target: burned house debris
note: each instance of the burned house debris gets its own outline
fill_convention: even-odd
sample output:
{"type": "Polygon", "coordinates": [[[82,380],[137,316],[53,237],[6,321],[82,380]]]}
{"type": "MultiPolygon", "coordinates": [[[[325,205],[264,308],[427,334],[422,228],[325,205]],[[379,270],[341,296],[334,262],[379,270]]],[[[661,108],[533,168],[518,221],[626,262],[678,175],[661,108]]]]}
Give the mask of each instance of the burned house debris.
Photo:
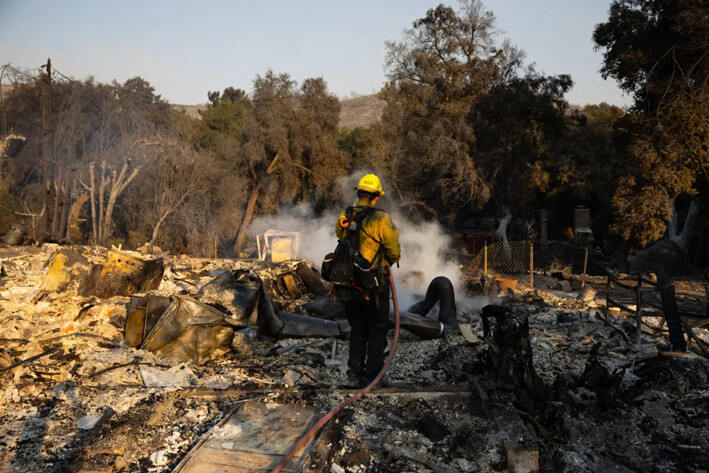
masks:
{"type": "Polygon", "coordinates": [[[356,2],[305,16],[299,2],[251,2],[246,15],[241,1],[174,9],[169,2],[129,5],[101,1],[77,15],[62,2],[14,2],[0,38],[18,64],[0,64],[0,472],[143,473],[261,472],[384,473],[709,472],[709,93],[709,8],[705,1],[609,0],[592,5],[551,10],[518,0],[517,16],[530,9],[550,51],[569,46],[552,75],[539,70],[525,45],[506,40],[484,0],[460,0],[456,6],[430,4],[423,10],[368,5],[360,23],[356,2]],[[349,66],[376,79],[349,54],[384,43],[383,87],[364,97],[338,98],[349,66]],[[602,60],[594,69],[619,87],[585,87],[572,35],[590,36],[602,60]],[[314,69],[340,72],[335,89],[325,76],[307,77],[312,61],[326,61],[314,69]],[[234,80],[209,93],[197,83],[206,76],[234,80]],[[388,25],[411,25],[400,34],[366,23],[386,17],[388,25]],[[131,66],[108,83],[95,78],[120,69],[122,59],[131,66]],[[82,53],[40,62],[35,53],[65,55],[67,49],[82,53]],[[253,58],[274,66],[265,71],[248,71],[253,58]],[[208,104],[175,105],[196,93],[208,104]],[[297,74],[283,70],[282,58],[298,64],[297,74]],[[238,75],[216,70],[239,65],[238,75]],[[149,65],[153,84],[141,76],[149,65]]]}
{"type": "MultiPolygon", "coordinates": [[[[2,455],[0,471],[162,471],[201,472],[218,462],[234,471],[267,471],[278,463],[290,446],[331,407],[354,392],[344,388],[348,329],[341,305],[327,296],[328,286],[306,261],[220,260],[165,255],[150,260],[134,252],[46,244],[40,248],[1,248],[4,272],[0,294],[0,375],[3,381],[0,402],[2,455]]],[[[534,289],[521,277],[513,287],[469,282],[489,294],[454,294],[450,280],[438,277],[401,316],[402,336],[389,375],[392,382],[336,416],[296,457],[289,471],[464,471],[707,471],[709,362],[701,350],[708,338],[703,284],[675,280],[673,287],[680,314],[694,313],[696,318],[681,317],[681,335],[689,350],[673,348],[661,305],[644,292],[639,332],[635,315],[606,304],[606,299],[636,310],[635,290],[625,290],[598,277],[574,278],[567,293],[554,277],[537,274],[534,289]]]]}

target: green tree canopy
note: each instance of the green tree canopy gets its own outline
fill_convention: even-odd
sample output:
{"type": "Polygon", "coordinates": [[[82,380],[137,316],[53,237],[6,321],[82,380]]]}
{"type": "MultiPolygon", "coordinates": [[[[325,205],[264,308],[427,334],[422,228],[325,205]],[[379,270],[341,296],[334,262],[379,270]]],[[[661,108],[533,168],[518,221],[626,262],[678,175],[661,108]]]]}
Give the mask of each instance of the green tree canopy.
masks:
{"type": "Polygon", "coordinates": [[[705,1],[687,0],[616,0],[612,4],[607,22],[598,25],[594,32],[594,41],[604,55],[602,73],[607,77],[612,77],[634,98],[633,115],[625,118],[619,128],[625,143],[624,151],[632,158],[635,169],[623,182],[614,200],[618,215],[617,228],[624,237],[632,235],[634,240],[642,244],[658,239],[664,232],[663,222],[670,220],[673,199],[683,193],[697,193],[697,180],[709,181],[709,97],[707,87],[709,76],[709,8],[705,1]],[[654,209],[647,217],[655,220],[650,223],[630,218],[630,209],[640,210],[641,206],[654,209]]]}
{"type": "Polygon", "coordinates": [[[456,11],[444,5],[431,9],[406,32],[402,41],[387,44],[388,81],[380,96],[387,102],[383,120],[391,136],[397,180],[402,190],[435,209],[439,215],[450,220],[459,219],[464,210],[490,203],[501,213],[531,205],[529,198],[538,190],[545,190],[548,174],[545,163],[551,142],[563,133],[565,104],[563,97],[573,83],[568,76],[545,76],[523,66],[523,53],[505,41],[497,43],[494,16],[476,0],[468,0],[456,11]]]}

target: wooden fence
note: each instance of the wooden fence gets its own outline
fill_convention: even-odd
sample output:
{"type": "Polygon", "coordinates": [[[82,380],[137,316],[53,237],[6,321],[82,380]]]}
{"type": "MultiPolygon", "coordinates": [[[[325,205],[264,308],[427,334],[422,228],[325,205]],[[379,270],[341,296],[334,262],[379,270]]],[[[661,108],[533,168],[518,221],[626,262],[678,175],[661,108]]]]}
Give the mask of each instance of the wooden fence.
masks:
{"type": "MultiPolygon", "coordinates": [[[[687,348],[683,332],[686,332],[690,340],[695,342],[705,357],[709,355],[707,344],[697,337],[689,324],[684,318],[706,319],[698,326],[709,325],[709,301],[696,296],[681,294],[682,299],[703,303],[705,310],[704,314],[684,310],[680,311],[671,281],[658,283],[642,277],[635,277],[622,280],[608,275],[606,283],[606,301],[605,314],[607,323],[611,306],[634,315],[635,319],[636,344],[640,345],[641,330],[642,324],[658,333],[669,333],[673,347],[687,348]],[[643,321],[643,312],[649,308],[659,310],[663,318],[659,328],[649,325],[643,321]],[[626,293],[620,296],[616,296],[618,288],[626,293]],[[634,309],[625,301],[635,301],[634,309]],[[664,329],[666,322],[669,329],[664,329]]],[[[705,292],[709,297],[709,286],[705,285],[705,292]]]]}

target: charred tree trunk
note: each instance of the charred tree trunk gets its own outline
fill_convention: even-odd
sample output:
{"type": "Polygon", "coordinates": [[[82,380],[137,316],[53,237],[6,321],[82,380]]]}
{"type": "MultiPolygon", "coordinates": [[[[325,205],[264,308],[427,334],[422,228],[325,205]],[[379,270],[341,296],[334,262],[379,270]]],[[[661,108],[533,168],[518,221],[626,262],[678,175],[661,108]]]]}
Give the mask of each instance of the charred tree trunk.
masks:
{"type": "Polygon", "coordinates": [[[127,171],[128,171],[129,161],[123,164],[120,173],[118,173],[114,170],[112,173],[111,185],[109,193],[109,197],[104,216],[101,233],[102,237],[101,244],[105,244],[106,241],[111,232],[112,218],[112,214],[117,198],[131,181],[138,175],[139,168],[135,168],[130,175],[131,176],[126,177],[127,171]]]}
{"type": "MultiPolygon", "coordinates": [[[[111,180],[105,175],[106,165],[105,160],[101,166],[101,172],[99,189],[98,194],[98,216],[97,209],[95,191],[95,168],[94,163],[89,164],[89,172],[91,181],[89,185],[82,183],[83,187],[89,191],[89,196],[82,201],[81,205],[90,197],[91,203],[92,228],[94,237],[94,244],[103,245],[110,234],[112,213],[118,197],[138,174],[140,167],[135,168],[127,177],[130,160],[128,160],[123,165],[119,174],[113,169],[111,180]],[[108,201],[104,207],[104,191],[108,192],[108,201]]],[[[78,222],[78,213],[81,206],[78,207],[76,218],[78,222]]]]}
{"type": "Polygon", "coordinates": [[[158,237],[160,228],[165,220],[169,215],[172,211],[167,211],[159,218],[152,231],[151,238],[148,246],[148,250],[150,254],[152,254],[154,245],[158,237]]]}
{"type": "Polygon", "coordinates": [[[64,190],[64,198],[62,203],[61,216],[61,222],[59,228],[59,239],[66,239],[67,235],[68,220],[68,216],[72,200],[76,191],[76,182],[74,182],[70,188],[69,183],[69,179],[67,175],[64,190]]]}
{"type": "Polygon", "coordinates": [[[534,369],[528,319],[526,315],[515,312],[507,307],[496,305],[489,305],[482,309],[483,333],[490,346],[487,354],[488,362],[497,379],[504,384],[514,389],[523,388],[535,399],[542,401],[546,398],[546,387],[534,369]],[[491,320],[494,318],[495,322],[493,327],[491,320]]]}
{"type": "Polygon", "coordinates": [[[58,176],[54,181],[55,199],[54,197],[51,228],[51,236],[52,240],[58,240],[59,230],[61,203],[64,197],[64,191],[63,187],[65,167],[61,166],[59,169],[58,176]]]}
{"type": "Polygon", "coordinates": [[[243,248],[246,234],[246,230],[252,221],[255,206],[259,196],[260,190],[260,185],[256,184],[254,188],[251,190],[243,218],[236,236],[235,242],[233,250],[235,255],[239,256],[243,248]]]}
{"type": "Polygon", "coordinates": [[[52,131],[50,122],[51,118],[51,59],[48,59],[46,66],[46,73],[43,78],[42,97],[42,168],[43,168],[45,211],[41,216],[39,233],[40,238],[44,238],[50,233],[50,212],[53,207],[53,154],[52,131]]]}
{"type": "Polygon", "coordinates": [[[118,177],[116,170],[114,169],[111,174],[111,180],[106,179],[110,184],[107,190],[109,198],[105,208],[105,212],[100,223],[101,227],[100,234],[101,232],[101,237],[100,244],[104,246],[112,229],[112,214],[115,203],[115,197],[114,190],[118,177]]]}
{"type": "Polygon", "coordinates": [[[250,163],[250,169],[254,183],[248,199],[244,214],[236,236],[233,251],[237,257],[243,249],[247,229],[253,218],[254,210],[262,188],[266,180],[273,172],[276,166],[279,157],[279,153],[276,153],[264,173],[258,177],[253,163],[250,163]]]}
{"type": "Polygon", "coordinates": [[[618,260],[618,264],[617,268],[619,272],[623,273],[627,273],[629,265],[628,262],[628,258],[630,243],[627,241],[623,241],[620,248],[619,253],[618,260]]]}
{"type": "Polygon", "coordinates": [[[73,243],[74,237],[76,235],[80,235],[79,220],[81,209],[85,203],[89,200],[89,196],[86,194],[81,194],[74,200],[69,208],[67,227],[66,238],[69,243],[73,243]]]}
{"type": "Polygon", "coordinates": [[[104,210],[104,190],[107,182],[106,173],[105,175],[106,167],[106,163],[104,159],[101,165],[101,178],[99,188],[98,202],[99,204],[98,227],[98,239],[96,240],[96,244],[103,244],[103,232],[104,210]]]}
{"type": "Polygon", "coordinates": [[[95,197],[95,165],[92,161],[89,166],[90,178],[90,186],[86,189],[88,189],[90,194],[91,210],[93,237],[94,244],[98,244],[98,228],[97,213],[95,197]]]}
{"type": "Polygon", "coordinates": [[[160,216],[153,229],[148,248],[149,252],[152,254],[154,245],[158,237],[160,229],[167,217],[177,210],[191,193],[192,189],[188,188],[176,203],[171,203],[171,199],[168,198],[164,192],[161,198],[161,202],[157,209],[163,209],[162,215],[160,216]]]}

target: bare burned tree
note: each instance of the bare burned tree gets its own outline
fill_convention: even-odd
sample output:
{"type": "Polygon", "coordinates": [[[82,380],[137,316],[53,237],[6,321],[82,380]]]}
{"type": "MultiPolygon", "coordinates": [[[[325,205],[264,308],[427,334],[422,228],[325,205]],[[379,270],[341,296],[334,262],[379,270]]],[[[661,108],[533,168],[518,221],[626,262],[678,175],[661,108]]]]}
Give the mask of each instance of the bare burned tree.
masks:
{"type": "Polygon", "coordinates": [[[120,172],[107,166],[106,161],[101,162],[101,170],[98,181],[98,195],[96,185],[95,166],[93,162],[89,164],[90,185],[82,183],[83,187],[89,191],[91,203],[93,228],[93,236],[95,244],[104,245],[111,234],[113,212],[117,199],[125,189],[135,178],[140,170],[140,166],[132,168],[129,175],[131,163],[128,159],[121,167],[120,172]],[[96,203],[98,201],[98,214],[96,203]]]}
{"type": "Polygon", "coordinates": [[[209,192],[216,171],[209,155],[199,155],[180,146],[171,146],[162,150],[153,161],[148,177],[149,181],[145,186],[153,190],[147,193],[147,202],[151,208],[147,213],[152,224],[152,229],[148,250],[151,254],[161,230],[167,219],[182,209],[189,199],[201,193],[209,192]]]}

